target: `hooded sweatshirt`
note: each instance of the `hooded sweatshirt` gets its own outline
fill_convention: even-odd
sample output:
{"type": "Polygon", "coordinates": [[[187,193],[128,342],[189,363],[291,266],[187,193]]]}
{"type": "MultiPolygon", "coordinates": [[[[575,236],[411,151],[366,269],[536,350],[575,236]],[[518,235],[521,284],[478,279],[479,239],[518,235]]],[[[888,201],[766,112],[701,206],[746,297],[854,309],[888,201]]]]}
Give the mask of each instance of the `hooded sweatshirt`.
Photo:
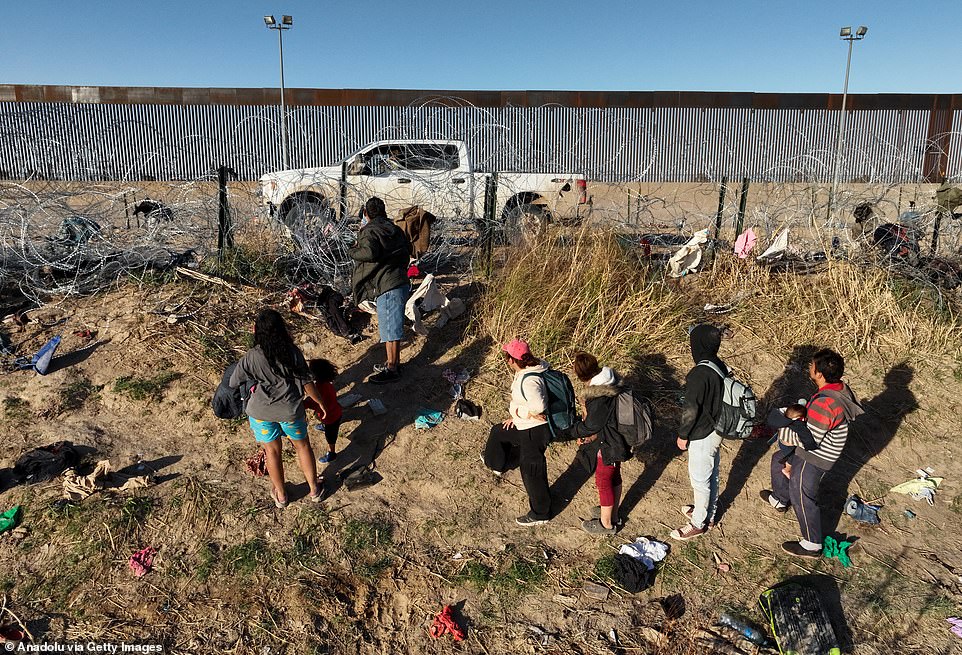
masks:
{"type": "Polygon", "coordinates": [[[717,356],[721,341],[721,332],[713,326],[701,324],[695,327],[690,334],[690,344],[693,360],[696,364],[687,374],[684,395],[685,397],[678,434],[680,438],[690,441],[703,439],[713,432],[721,411],[724,390],[722,378],[708,366],[698,365],[702,361],[714,362],[727,376],[728,368],[717,356]]]}
{"type": "Polygon", "coordinates": [[[356,263],[352,279],[352,288],[355,305],[367,300],[372,301],[384,293],[405,285],[409,283],[406,273],[409,261],[409,243],[402,230],[384,217],[372,218],[358,233],[357,243],[348,250],[348,254],[356,263]]]}
{"type": "Polygon", "coordinates": [[[545,414],[548,405],[547,394],[544,381],[539,374],[546,371],[550,368],[545,361],[537,365],[525,368],[515,374],[511,387],[511,399],[509,407],[509,412],[516,428],[520,430],[526,430],[548,423],[545,419],[535,417],[545,414]]]}
{"type": "Polygon", "coordinates": [[[586,412],[585,418],[576,422],[569,432],[569,439],[582,438],[597,434],[597,439],[585,447],[588,464],[592,464],[600,448],[603,461],[608,467],[631,458],[631,451],[622,435],[618,433],[615,409],[618,395],[626,390],[622,380],[611,368],[604,367],[598,375],[591,379],[584,393],[586,412]]]}
{"type": "Polygon", "coordinates": [[[807,406],[807,418],[805,424],[819,446],[813,450],[796,448],[795,455],[825,471],[831,469],[840,456],[847,440],[849,422],[864,412],[850,388],[842,382],[825,384],[813,395],[807,406]]]}

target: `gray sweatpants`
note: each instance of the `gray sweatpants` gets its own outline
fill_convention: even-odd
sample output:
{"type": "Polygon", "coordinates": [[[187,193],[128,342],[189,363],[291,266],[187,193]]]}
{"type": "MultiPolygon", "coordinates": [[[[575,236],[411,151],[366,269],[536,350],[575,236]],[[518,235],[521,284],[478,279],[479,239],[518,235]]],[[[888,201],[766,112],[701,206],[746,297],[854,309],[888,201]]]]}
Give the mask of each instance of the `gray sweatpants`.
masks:
{"type": "Polygon", "coordinates": [[[823,544],[820,510],[817,503],[819,487],[827,472],[795,455],[791,456],[788,460],[792,467],[790,480],[786,478],[782,472],[782,453],[775,451],[771,461],[771,478],[773,494],[776,500],[793,508],[800,527],[802,539],[819,545],[823,544]]]}

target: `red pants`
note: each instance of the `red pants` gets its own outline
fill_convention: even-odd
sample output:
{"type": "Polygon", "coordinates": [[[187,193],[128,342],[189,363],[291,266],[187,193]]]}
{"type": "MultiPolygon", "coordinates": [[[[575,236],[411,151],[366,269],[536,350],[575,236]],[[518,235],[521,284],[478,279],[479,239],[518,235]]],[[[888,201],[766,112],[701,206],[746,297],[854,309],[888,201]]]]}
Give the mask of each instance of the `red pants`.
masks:
{"type": "Polygon", "coordinates": [[[599,496],[599,504],[603,507],[610,507],[614,505],[614,488],[622,485],[622,478],[620,472],[620,462],[610,466],[604,464],[600,450],[597,457],[597,464],[595,476],[595,481],[599,496]]]}

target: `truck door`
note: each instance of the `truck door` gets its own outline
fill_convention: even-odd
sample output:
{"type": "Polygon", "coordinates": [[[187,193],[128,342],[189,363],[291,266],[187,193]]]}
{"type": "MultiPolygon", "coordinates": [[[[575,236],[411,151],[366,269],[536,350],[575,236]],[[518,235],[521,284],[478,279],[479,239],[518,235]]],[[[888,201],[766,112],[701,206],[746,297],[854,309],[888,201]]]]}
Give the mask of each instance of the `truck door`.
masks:
{"type": "Polygon", "coordinates": [[[409,166],[414,176],[413,203],[441,218],[458,220],[470,218],[473,178],[457,144],[450,143],[409,144],[410,151],[409,166]]]}
{"type": "Polygon", "coordinates": [[[387,144],[382,143],[359,153],[348,164],[347,178],[348,192],[348,213],[356,214],[369,197],[376,196],[384,201],[388,217],[393,220],[406,208],[413,204],[413,174],[405,168],[405,150],[410,145],[401,143],[387,144]]]}

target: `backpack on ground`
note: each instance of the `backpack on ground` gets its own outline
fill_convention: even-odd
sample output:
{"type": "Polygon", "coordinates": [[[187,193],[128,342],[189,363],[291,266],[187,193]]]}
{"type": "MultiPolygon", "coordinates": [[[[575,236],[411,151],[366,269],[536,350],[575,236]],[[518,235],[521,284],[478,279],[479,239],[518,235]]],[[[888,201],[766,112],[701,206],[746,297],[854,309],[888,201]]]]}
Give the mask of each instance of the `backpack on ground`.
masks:
{"type": "Polygon", "coordinates": [[[553,369],[549,369],[541,373],[528,373],[522,378],[521,387],[522,396],[526,399],[523,388],[524,380],[531,376],[538,376],[544,381],[547,403],[545,415],[553,438],[557,438],[556,430],[566,431],[575,424],[577,415],[576,410],[574,388],[568,376],[561,372],[553,369]]]}
{"type": "Polygon", "coordinates": [[[757,407],[756,398],[751,388],[731,375],[725,375],[716,364],[707,360],[698,362],[698,365],[707,367],[715,372],[722,378],[723,392],[721,411],[715,425],[715,431],[726,438],[737,439],[744,439],[750,436],[757,422],[757,407]]]}
{"type": "Polygon", "coordinates": [[[652,435],[654,416],[653,405],[649,399],[629,389],[627,389],[618,394],[615,401],[615,415],[618,433],[623,437],[631,452],[633,452],[649,440],[652,435]]]}

